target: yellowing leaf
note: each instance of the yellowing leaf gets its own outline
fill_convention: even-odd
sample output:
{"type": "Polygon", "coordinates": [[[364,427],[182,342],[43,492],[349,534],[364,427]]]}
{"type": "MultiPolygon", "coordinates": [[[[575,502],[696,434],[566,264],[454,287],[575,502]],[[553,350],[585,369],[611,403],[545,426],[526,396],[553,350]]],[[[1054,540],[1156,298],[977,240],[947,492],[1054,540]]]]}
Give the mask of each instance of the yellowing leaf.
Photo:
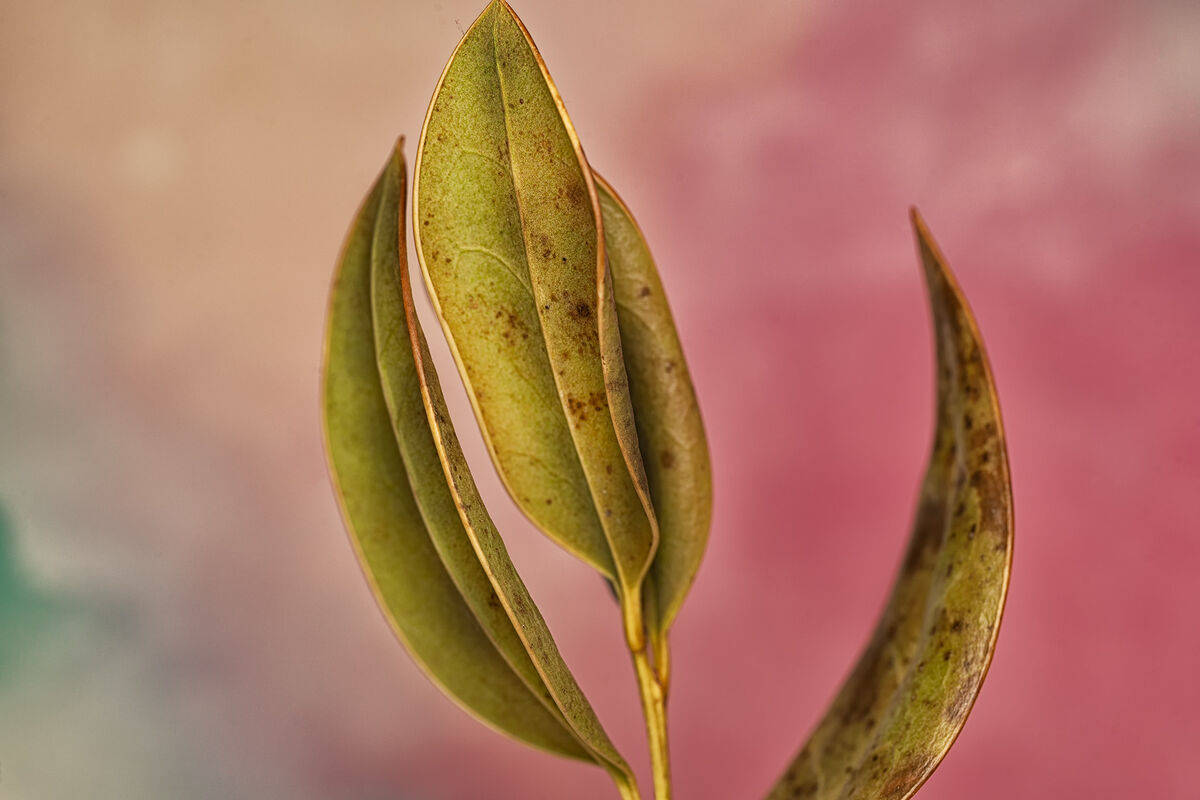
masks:
{"type": "Polygon", "coordinates": [[[908,549],[890,597],[869,644],[821,723],[769,796],[769,800],[816,798],[820,800],[902,800],[914,794],[944,757],[965,722],[989,666],[996,641],[1009,580],[1013,540],[1013,505],[1003,428],[992,375],[975,322],[961,292],[920,217],[913,210],[913,222],[929,293],[937,345],[937,414],[935,438],[908,549]]]}
{"type": "Polygon", "coordinates": [[[540,700],[501,655],[451,579],[425,527],[396,444],[377,369],[371,305],[371,254],[373,235],[382,193],[382,181],[378,181],[361,207],[350,230],[333,283],[327,322],[323,379],[323,418],[329,466],[344,520],[361,565],[384,615],[419,665],[443,691],[478,718],[506,734],[537,747],[569,757],[589,759],[591,755],[562,723],[561,716],[540,700]]]}
{"type": "MultiPolygon", "coordinates": [[[[608,183],[594,175],[603,217],[609,269],[636,428],[635,446],[640,445],[660,535],[658,549],[650,571],[657,602],[655,612],[648,615],[653,639],[664,637],[697,573],[708,538],[712,507],[711,461],[697,400],[666,295],[647,244],[631,212],[608,183]]],[[[659,647],[660,661],[665,659],[659,647]]]]}
{"type": "Polygon", "coordinates": [[[372,253],[372,298],[376,346],[383,391],[411,486],[433,543],[458,589],[494,644],[532,692],[560,717],[563,724],[623,788],[633,786],[632,773],[603,730],[595,714],[563,660],[542,617],[519,576],[477,490],[455,434],[413,305],[402,231],[404,172],[402,156],[398,148],[387,171],[372,253]]]}
{"type": "Polygon", "coordinates": [[[511,495],[526,514],[552,538],[617,582],[624,596],[635,599],[657,544],[657,529],[636,461],[630,465],[620,445],[613,412],[628,403],[624,387],[606,384],[598,319],[604,314],[597,286],[605,256],[600,212],[591,173],[559,96],[529,36],[506,3],[496,0],[470,28],[452,56],[434,95],[422,134],[414,172],[414,225],[419,260],[492,456],[511,495]]]}

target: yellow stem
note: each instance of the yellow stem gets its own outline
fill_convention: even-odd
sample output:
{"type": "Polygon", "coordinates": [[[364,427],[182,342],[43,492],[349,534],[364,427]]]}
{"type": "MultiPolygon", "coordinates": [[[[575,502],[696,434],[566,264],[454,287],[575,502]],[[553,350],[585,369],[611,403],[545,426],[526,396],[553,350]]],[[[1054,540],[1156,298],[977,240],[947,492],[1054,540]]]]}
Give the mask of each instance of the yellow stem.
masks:
{"type": "Polygon", "coordinates": [[[637,673],[644,714],[646,721],[655,795],[656,800],[670,800],[671,796],[670,772],[665,703],[665,695],[656,677],[645,649],[632,653],[637,673]]]}
{"type": "Polygon", "coordinates": [[[666,694],[651,663],[647,649],[640,592],[632,592],[622,598],[623,612],[627,641],[635,666],[647,732],[647,739],[650,751],[655,800],[670,800],[671,792],[666,713],[666,694]]]}
{"type": "Polygon", "coordinates": [[[652,632],[650,637],[651,647],[654,654],[654,667],[657,680],[663,692],[664,702],[669,695],[670,689],[670,654],[668,638],[666,632],[652,632]]]}
{"type": "Polygon", "coordinates": [[[635,781],[629,776],[617,771],[613,771],[611,775],[621,796],[622,800],[642,800],[635,781]]]}

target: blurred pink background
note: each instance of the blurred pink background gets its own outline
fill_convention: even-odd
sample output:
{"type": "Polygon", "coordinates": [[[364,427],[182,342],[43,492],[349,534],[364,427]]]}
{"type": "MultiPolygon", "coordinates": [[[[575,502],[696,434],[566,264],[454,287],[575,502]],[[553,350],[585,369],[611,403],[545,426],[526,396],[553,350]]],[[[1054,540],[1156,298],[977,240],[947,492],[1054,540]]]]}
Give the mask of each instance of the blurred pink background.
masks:
{"type": "MultiPolygon", "coordinates": [[[[632,204],[656,252],[696,380],[715,458],[716,518],[708,558],[674,634],[673,746],[678,798],[760,798],[802,742],[866,639],[900,554],[931,429],[931,342],[905,208],[918,204],[959,275],[988,342],[1009,430],[1018,537],[1010,601],[993,668],[963,735],[920,798],[1195,798],[1200,784],[1200,536],[1200,5],[1193,0],[852,3],[523,1],[516,5],[552,69],[591,160],[632,204]]],[[[327,483],[318,422],[318,370],[327,283],[349,217],[400,132],[413,152],[427,101],[447,57],[483,2],[7,2],[0,7],[0,508],[0,740],[0,796],[17,800],[165,798],[413,799],[615,797],[600,770],[529,751],[479,726],[437,693],[392,639],[359,574],[327,483]]],[[[475,437],[470,452],[492,509],[565,654],[619,745],[644,771],[640,719],[614,610],[600,581],[532,531],[503,494],[475,437]]],[[[464,435],[473,428],[443,347],[440,365],[464,435]]]]}

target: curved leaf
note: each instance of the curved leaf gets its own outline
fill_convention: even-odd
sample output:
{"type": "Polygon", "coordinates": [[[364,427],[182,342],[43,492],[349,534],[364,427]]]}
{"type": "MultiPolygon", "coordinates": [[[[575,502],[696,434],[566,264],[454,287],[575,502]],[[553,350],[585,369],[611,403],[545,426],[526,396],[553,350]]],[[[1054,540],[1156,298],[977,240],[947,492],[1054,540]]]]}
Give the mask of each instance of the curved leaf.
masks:
{"type": "Polygon", "coordinates": [[[330,471],[347,530],[376,600],[398,637],[425,672],[446,694],[487,724],[525,743],[569,757],[589,759],[589,754],[563,725],[561,717],[537,698],[497,650],[452,581],[427,533],[396,444],[380,384],[371,314],[371,251],[374,228],[382,193],[382,181],[377,181],[358,213],[347,238],[333,282],[327,322],[323,376],[323,421],[330,471]]]}
{"type": "Polygon", "coordinates": [[[628,766],[612,744],[562,658],[543,619],[515,569],[476,488],[454,431],[412,302],[402,231],[404,176],[403,157],[398,146],[386,173],[372,256],[372,300],[377,358],[385,397],[407,473],[427,529],[446,569],[488,636],[526,685],[552,709],[596,761],[629,786],[634,782],[628,766]]]}
{"type": "Polygon", "coordinates": [[[662,639],[675,617],[698,570],[708,538],[712,509],[712,485],[709,452],[696,396],[662,283],[647,244],[628,207],[602,177],[594,175],[603,216],[609,270],[636,428],[635,448],[640,444],[661,539],[649,574],[657,594],[656,611],[648,615],[653,639],[662,639]]]}
{"type": "Polygon", "coordinates": [[[639,469],[631,469],[618,441],[613,411],[628,403],[623,387],[606,384],[602,362],[597,283],[605,256],[599,208],[591,173],[556,90],[529,36],[506,3],[496,0],[471,26],[451,58],[436,89],[423,130],[414,172],[414,225],[418,256],[434,302],[498,470],[512,497],[532,521],[560,544],[618,582],[624,595],[636,596],[657,544],[657,531],[639,469]]]}
{"type": "Polygon", "coordinates": [[[1013,546],[1013,508],[1005,441],[993,379],[974,318],[944,260],[914,208],[912,218],[929,293],[937,345],[937,421],[932,453],[923,483],[912,537],[888,604],[863,655],[817,729],[768,798],[818,798],[822,800],[900,800],[911,797],[941,761],[964,724],[992,659],[1008,585],[1013,546]]]}

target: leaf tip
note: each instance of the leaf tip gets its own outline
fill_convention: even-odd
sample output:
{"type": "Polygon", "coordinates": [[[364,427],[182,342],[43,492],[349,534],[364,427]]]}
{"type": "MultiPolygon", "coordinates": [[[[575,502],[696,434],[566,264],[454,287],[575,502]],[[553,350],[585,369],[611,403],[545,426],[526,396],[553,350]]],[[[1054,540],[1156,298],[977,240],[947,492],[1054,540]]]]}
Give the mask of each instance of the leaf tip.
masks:
{"type": "Polygon", "coordinates": [[[936,250],[928,226],[916,205],[909,205],[909,216],[911,225],[919,247],[923,251],[927,249],[932,250],[936,250]]]}
{"type": "Polygon", "coordinates": [[[956,296],[960,294],[955,280],[950,270],[946,259],[933,237],[925,220],[915,205],[909,207],[909,215],[915,238],[919,260],[931,290],[936,283],[944,283],[949,285],[956,296]]]}

